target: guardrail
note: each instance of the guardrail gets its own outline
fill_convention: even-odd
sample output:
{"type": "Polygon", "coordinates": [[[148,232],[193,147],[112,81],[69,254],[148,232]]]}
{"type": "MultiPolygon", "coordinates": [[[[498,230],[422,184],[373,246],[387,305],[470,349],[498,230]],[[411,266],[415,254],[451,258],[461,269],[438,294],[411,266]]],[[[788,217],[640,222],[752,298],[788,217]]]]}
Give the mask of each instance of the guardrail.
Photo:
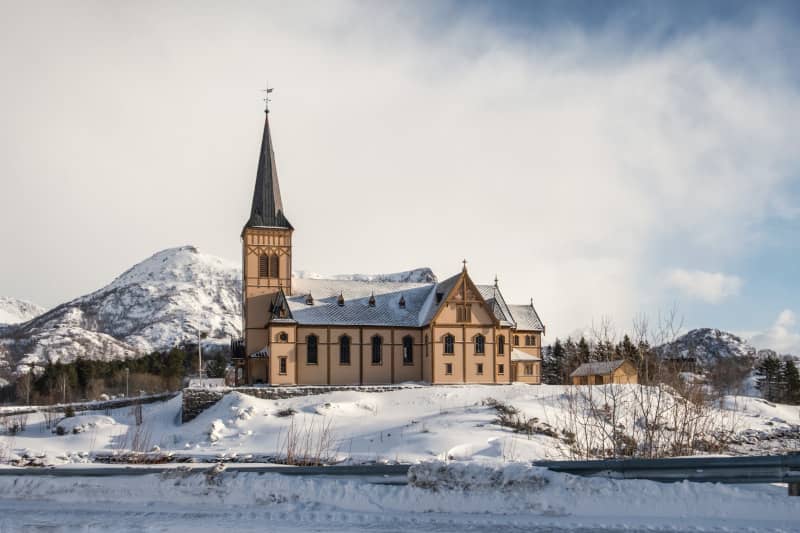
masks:
{"type": "MultiPolygon", "coordinates": [[[[582,476],[604,477],[614,479],[641,479],[662,482],[692,481],[736,484],[759,483],[788,483],[790,496],[800,496],[800,454],[779,456],[709,457],[575,461],[538,461],[531,463],[553,471],[582,476]]],[[[410,465],[358,465],[311,467],[275,466],[240,463],[226,465],[226,471],[264,473],[298,476],[329,476],[367,478],[374,483],[405,484],[410,465]]],[[[201,472],[209,469],[210,464],[193,463],[177,465],[123,465],[86,468],[86,465],[37,468],[0,468],[0,475],[105,476],[140,475],[185,470],[201,472]]]]}

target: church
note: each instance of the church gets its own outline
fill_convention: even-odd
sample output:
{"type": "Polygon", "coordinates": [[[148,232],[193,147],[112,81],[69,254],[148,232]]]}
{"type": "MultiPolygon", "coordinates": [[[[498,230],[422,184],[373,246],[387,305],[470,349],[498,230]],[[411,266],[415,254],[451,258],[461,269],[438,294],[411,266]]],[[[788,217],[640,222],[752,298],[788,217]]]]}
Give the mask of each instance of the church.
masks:
{"type": "Polygon", "coordinates": [[[488,285],[474,283],[465,264],[460,272],[444,280],[378,281],[304,279],[292,277],[292,237],[294,230],[283,208],[267,109],[250,215],[242,231],[243,315],[243,339],[232,343],[237,385],[373,385],[412,382],[435,384],[505,384],[513,382],[541,383],[541,338],[546,330],[532,303],[517,306],[506,302],[496,281],[488,285]]]}

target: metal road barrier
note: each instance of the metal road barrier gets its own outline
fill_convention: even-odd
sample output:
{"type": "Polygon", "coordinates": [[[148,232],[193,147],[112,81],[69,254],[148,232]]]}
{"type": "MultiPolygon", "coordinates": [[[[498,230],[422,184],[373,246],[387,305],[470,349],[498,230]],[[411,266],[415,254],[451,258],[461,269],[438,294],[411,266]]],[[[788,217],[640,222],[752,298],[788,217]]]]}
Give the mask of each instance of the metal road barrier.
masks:
{"type": "MultiPolygon", "coordinates": [[[[582,476],[603,477],[614,479],[641,479],[662,482],[674,482],[683,481],[739,484],[754,483],[788,483],[790,495],[800,496],[800,454],[778,456],[704,457],[657,459],[632,459],[577,461],[538,461],[531,463],[552,471],[582,476]]],[[[275,466],[239,463],[225,464],[225,472],[246,472],[315,477],[324,476],[362,479],[371,483],[390,484],[406,484],[409,465],[357,465],[310,467],[275,466]]],[[[33,475],[79,477],[143,475],[170,472],[208,472],[211,463],[192,463],[177,465],[126,465],[94,467],[85,465],[48,467],[0,468],[0,475],[22,476],[33,475]]]]}

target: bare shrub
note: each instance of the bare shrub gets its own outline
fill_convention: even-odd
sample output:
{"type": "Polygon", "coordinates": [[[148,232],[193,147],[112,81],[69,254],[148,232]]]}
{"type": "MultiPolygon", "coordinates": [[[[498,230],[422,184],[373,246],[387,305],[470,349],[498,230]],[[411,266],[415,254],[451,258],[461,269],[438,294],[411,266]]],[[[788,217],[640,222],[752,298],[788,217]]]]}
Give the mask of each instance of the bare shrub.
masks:
{"type": "Polygon", "coordinates": [[[7,434],[13,436],[26,430],[28,418],[28,413],[17,413],[3,417],[3,426],[7,434]]]}
{"type": "Polygon", "coordinates": [[[295,415],[297,412],[296,410],[290,407],[277,411],[275,414],[276,417],[287,417],[295,415]]]}
{"type": "Polygon", "coordinates": [[[303,466],[318,466],[332,463],[336,457],[335,441],[332,429],[332,420],[324,419],[317,425],[313,419],[302,427],[295,423],[295,418],[291,419],[285,435],[281,440],[279,456],[279,462],[290,465],[303,466]]]}
{"type": "Polygon", "coordinates": [[[521,413],[517,408],[493,398],[486,398],[481,404],[494,408],[498,415],[498,418],[494,420],[495,424],[511,429],[516,433],[521,433],[530,436],[534,434],[541,434],[555,438],[559,438],[558,434],[549,424],[542,422],[536,417],[528,417],[521,413]]]}
{"type": "Polygon", "coordinates": [[[59,412],[53,409],[46,409],[41,411],[44,419],[44,428],[50,430],[55,428],[62,416],[59,412]]]}

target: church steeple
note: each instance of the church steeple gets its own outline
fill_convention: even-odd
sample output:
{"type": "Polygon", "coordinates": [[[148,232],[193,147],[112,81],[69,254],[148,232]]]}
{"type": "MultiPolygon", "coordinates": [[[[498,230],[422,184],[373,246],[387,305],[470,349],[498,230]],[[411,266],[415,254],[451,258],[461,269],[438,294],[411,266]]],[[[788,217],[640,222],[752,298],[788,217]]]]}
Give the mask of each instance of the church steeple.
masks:
{"type": "Polygon", "coordinates": [[[253,198],[250,217],[244,227],[275,227],[293,229],[283,212],[283,208],[281,198],[269,124],[269,111],[265,110],[265,121],[253,198]]]}

